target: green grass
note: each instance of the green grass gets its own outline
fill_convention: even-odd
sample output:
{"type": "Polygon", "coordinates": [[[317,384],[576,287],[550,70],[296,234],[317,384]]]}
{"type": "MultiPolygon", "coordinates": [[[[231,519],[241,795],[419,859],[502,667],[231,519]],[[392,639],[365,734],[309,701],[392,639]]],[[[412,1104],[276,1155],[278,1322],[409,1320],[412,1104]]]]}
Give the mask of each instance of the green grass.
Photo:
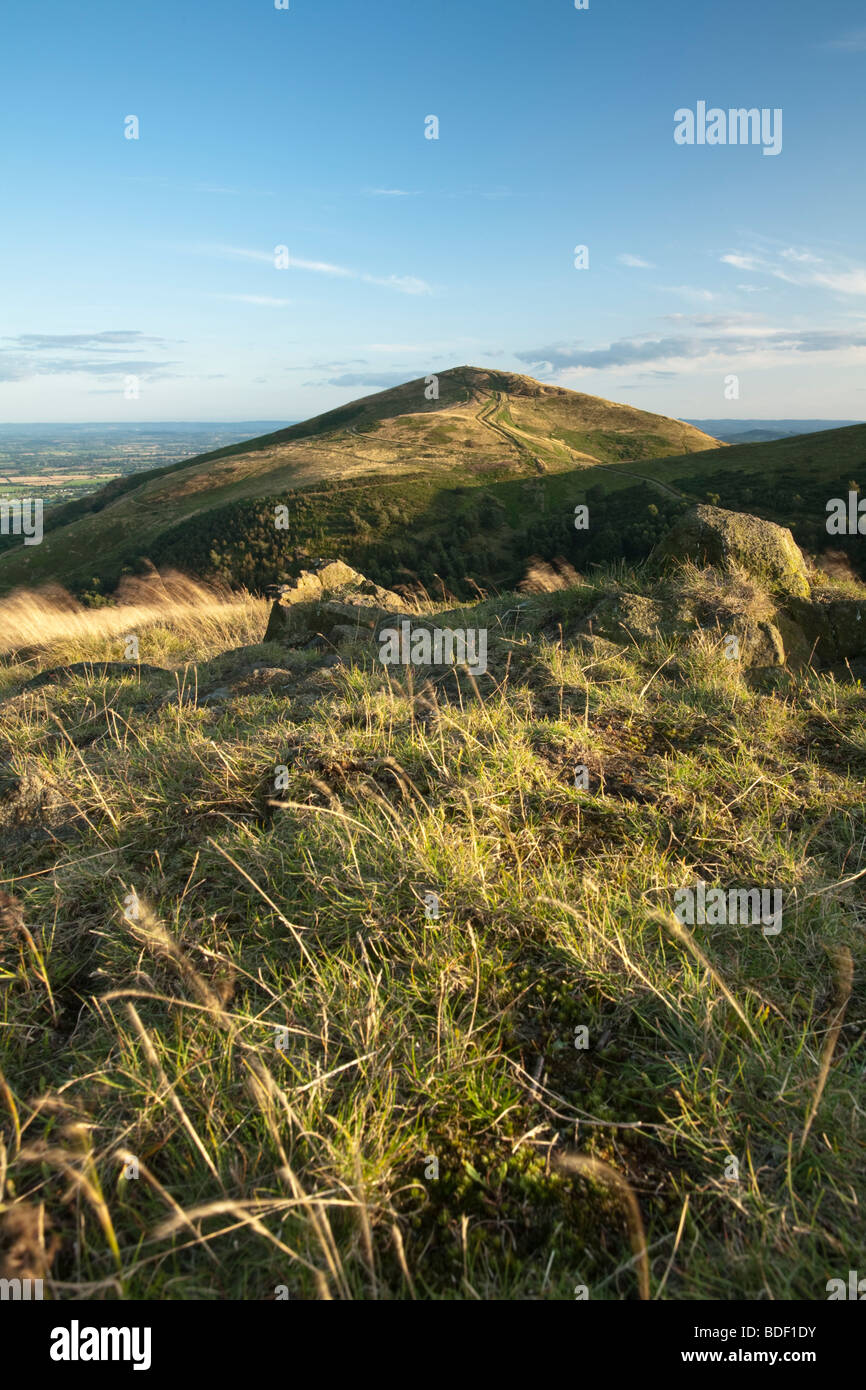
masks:
{"type": "Polygon", "coordinates": [[[23,904],[27,929],[0,926],[5,1203],[41,1207],[60,1243],[48,1288],[100,1298],[270,1299],[281,1284],[296,1298],[571,1299],[581,1283],[593,1299],[636,1299],[638,1279],[624,1203],[613,1185],[557,1167],[569,1151],[600,1159],[629,1182],[641,1209],[654,1299],[825,1298],[825,1281],[859,1265],[863,1232],[857,1194],[864,1162],[862,895],[866,713],[862,688],[807,671],[760,678],[725,659],[718,635],[676,652],[661,640],[621,648],[575,636],[576,620],[611,586],[658,592],[651,575],[621,573],[540,597],[508,596],[465,611],[464,624],[489,628],[492,670],[475,691],[466,680],[416,690],[355,646],[332,668],[316,653],[259,646],[266,606],[242,604],[228,633],[153,625],[141,633],[141,661],[174,669],[145,679],[70,679],[18,694],[36,668],[118,655],[109,637],[0,667],[2,747],[12,775],[41,788],[28,813],[11,780],[0,787],[3,886],[23,904]],[[690,946],[667,927],[674,891],[699,877],[718,885],[780,885],[785,891],[784,930],[774,938],[753,927],[694,927],[690,946]],[[181,682],[203,694],[226,684],[232,697],[214,704],[164,700],[181,682]],[[426,892],[440,895],[439,920],[424,919],[426,892]],[[590,768],[589,791],[574,788],[574,764],[590,768]],[[139,1180],[121,1178],[125,1155],[140,1160],[139,1180]],[[122,908],[133,888],[143,904],[135,921],[122,908]],[[288,768],[288,788],[274,793],[276,765],[288,768]],[[847,999],[846,951],[854,961],[854,991],[847,999]],[[254,678],[256,660],[283,673],[254,678]]]}

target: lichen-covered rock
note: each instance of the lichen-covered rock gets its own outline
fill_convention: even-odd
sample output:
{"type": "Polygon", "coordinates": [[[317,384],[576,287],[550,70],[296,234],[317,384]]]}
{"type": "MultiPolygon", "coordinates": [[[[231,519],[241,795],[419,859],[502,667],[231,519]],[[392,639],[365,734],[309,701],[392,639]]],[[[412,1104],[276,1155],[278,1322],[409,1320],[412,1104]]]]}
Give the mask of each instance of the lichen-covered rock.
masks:
{"type": "Polygon", "coordinates": [[[668,636],[686,633],[692,625],[683,612],[659,601],[640,595],[626,592],[604,596],[580,623],[577,631],[621,644],[633,640],[639,643],[651,640],[659,635],[668,636]]]}
{"type": "Polygon", "coordinates": [[[739,641],[739,659],[745,667],[759,667],[782,666],[786,664],[786,652],[782,636],[776,624],[766,620],[756,621],[748,619],[738,619],[732,624],[733,630],[739,641]]]}
{"type": "Polygon", "coordinates": [[[861,656],[866,650],[866,600],[846,598],[831,601],[827,606],[829,623],[836,649],[836,659],[843,660],[861,656]]]}
{"type": "Polygon", "coordinates": [[[658,637],[693,647],[706,641],[704,633],[710,633],[714,640],[729,634],[738,637],[738,661],[745,667],[793,666],[798,668],[807,662],[810,654],[810,644],[802,629],[794,619],[780,611],[761,617],[746,613],[725,615],[704,610],[699,618],[688,601],[671,597],[666,602],[626,592],[604,596],[579,624],[579,631],[605,643],[640,647],[658,637]]]}
{"type": "Polygon", "coordinates": [[[808,598],[810,589],[805,560],[789,529],[746,513],[740,513],[702,504],[693,508],[678,520],[656,548],[655,556],[666,563],[690,560],[700,565],[710,565],[732,573],[743,573],[777,594],[808,598]]]}
{"type": "Polygon", "coordinates": [[[319,636],[329,640],[348,640],[350,635],[372,637],[377,622],[386,614],[405,612],[406,602],[399,595],[376,584],[341,561],[331,561],[314,571],[304,570],[293,583],[281,586],[274,601],[263,641],[303,642],[319,636]]]}

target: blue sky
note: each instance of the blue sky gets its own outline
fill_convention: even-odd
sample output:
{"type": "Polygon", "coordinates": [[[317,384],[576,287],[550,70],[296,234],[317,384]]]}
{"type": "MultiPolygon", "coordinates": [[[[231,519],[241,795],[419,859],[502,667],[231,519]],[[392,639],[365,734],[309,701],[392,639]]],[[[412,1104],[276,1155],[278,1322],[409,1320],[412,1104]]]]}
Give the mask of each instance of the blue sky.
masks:
{"type": "Polygon", "coordinates": [[[581,12],[568,0],[298,0],[278,11],[271,0],[153,0],[133,6],[110,0],[6,0],[0,24],[3,79],[0,89],[0,421],[300,419],[401,380],[464,363],[514,370],[677,417],[866,417],[866,181],[866,11],[861,0],[725,0],[593,0],[581,12]],[[782,109],[782,152],[767,156],[759,144],[675,144],[675,111],[708,107],[782,109]],[[124,138],[126,117],[138,117],[139,139],[124,138]],[[588,246],[589,267],[574,268],[577,245],[588,246]],[[439,119],[439,139],[424,138],[429,115],[439,119]],[[728,376],[738,377],[739,399],[724,397],[728,376]],[[288,246],[289,266],[275,267],[276,246],[288,246]]]}

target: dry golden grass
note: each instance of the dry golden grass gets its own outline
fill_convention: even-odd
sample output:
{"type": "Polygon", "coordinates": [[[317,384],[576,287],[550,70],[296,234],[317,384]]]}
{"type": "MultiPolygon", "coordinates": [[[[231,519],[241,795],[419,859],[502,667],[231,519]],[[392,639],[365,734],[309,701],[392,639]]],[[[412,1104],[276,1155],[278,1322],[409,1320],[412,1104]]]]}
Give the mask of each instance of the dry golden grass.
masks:
{"type": "Polygon", "coordinates": [[[222,630],[227,631],[246,610],[253,609],[258,620],[268,605],[244,593],[231,595],[172,571],[161,575],[155,572],[144,577],[127,577],[121,582],[115,603],[99,608],[87,608],[55,584],[34,590],[18,590],[0,602],[0,656],[27,648],[48,649],[61,642],[65,650],[126,633],[137,633],[156,624],[168,624],[187,634],[208,627],[217,635],[222,630]]]}

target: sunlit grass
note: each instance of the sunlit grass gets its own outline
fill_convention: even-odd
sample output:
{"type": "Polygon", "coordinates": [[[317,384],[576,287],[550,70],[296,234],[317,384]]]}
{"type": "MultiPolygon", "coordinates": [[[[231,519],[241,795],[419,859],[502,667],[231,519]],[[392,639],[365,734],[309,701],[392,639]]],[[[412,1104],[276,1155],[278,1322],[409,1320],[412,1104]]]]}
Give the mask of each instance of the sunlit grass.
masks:
{"type": "Polygon", "coordinates": [[[24,909],[0,904],[4,1213],[44,1210],[33,1266],[53,1233],[61,1239],[47,1286],[60,1296],[270,1299],[281,1284],[296,1298],[572,1299],[579,1283],[600,1299],[652,1299],[824,1298],[826,1278],[857,1267],[863,1151],[862,963],[865,728],[863,691],[806,671],[763,689],[709,637],[693,642],[671,674],[666,643],[617,647],[575,639],[572,593],[501,599],[475,612],[503,641],[479,700],[468,684],[416,690],[360,650],[332,669],[315,653],[265,652],[277,675],[255,684],[266,605],[246,597],[165,611],[140,624],[142,662],[174,668],[200,695],[199,703],[166,703],[174,677],[77,675],[16,694],[33,670],[106,657],[129,624],[64,633],[61,619],[39,657],[6,664],[0,734],[9,772],[0,792],[3,886],[24,909]],[[694,926],[689,940],[668,929],[673,892],[700,876],[709,883],[782,886],[784,930],[769,938],[758,927],[694,926]],[[227,680],[234,694],[211,707],[203,696],[227,680]],[[575,764],[590,768],[590,790],[574,787],[575,764]]]}

